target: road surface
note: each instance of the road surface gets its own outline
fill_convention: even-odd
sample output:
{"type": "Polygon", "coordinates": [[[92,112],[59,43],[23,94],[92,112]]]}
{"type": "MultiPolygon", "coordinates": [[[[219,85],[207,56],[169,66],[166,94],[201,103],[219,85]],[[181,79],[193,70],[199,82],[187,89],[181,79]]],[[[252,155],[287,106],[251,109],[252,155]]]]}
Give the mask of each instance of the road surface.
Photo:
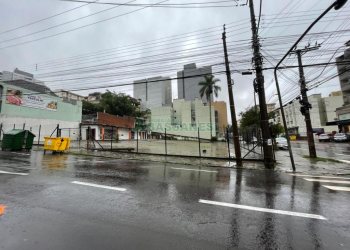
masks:
{"type": "Polygon", "coordinates": [[[350,249],[350,177],[319,176],[302,176],[263,170],[242,170],[188,166],[184,165],[67,155],[45,155],[39,151],[30,153],[0,152],[0,205],[5,211],[0,217],[0,249],[21,249],[30,250],[51,249],[211,249],[350,249]]]}

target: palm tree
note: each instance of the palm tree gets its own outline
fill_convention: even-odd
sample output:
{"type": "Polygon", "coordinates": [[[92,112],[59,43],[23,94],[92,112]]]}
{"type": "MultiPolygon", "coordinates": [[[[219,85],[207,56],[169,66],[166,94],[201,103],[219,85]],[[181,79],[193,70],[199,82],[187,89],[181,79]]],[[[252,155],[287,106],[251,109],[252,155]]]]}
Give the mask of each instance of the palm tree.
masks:
{"type": "Polygon", "coordinates": [[[213,92],[216,98],[218,95],[218,93],[221,89],[222,88],[215,84],[221,80],[214,78],[214,75],[209,74],[211,75],[205,75],[203,81],[199,82],[199,86],[201,86],[201,88],[199,92],[202,99],[204,95],[205,96],[208,103],[209,101],[209,106],[210,126],[210,136],[212,139],[212,121],[211,104],[212,100],[211,100],[213,92]]]}

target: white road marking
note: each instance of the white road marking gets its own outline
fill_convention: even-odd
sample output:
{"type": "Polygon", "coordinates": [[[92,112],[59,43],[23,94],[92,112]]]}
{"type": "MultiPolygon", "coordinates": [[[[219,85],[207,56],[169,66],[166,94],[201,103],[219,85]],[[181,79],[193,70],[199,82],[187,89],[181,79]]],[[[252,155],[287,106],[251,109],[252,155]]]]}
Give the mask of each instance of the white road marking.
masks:
{"type": "Polygon", "coordinates": [[[30,154],[25,153],[11,152],[13,154],[22,155],[29,156],[30,154]]]}
{"type": "Polygon", "coordinates": [[[350,164],[350,161],[348,160],[342,160],[338,159],[338,161],[345,163],[346,163],[350,164]]]}
{"type": "Polygon", "coordinates": [[[0,174],[4,174],[17,175],[26,176],[29,174],[27,173],[19,173],[15,172],[1,171],[0,169],[0,174]]]}
{"type": "Polygon", "coordinates": [[[76,162],[84,162],[89,161],[91,160],[76,160],[76,162]]]}
{"type": "Polygon", "coordinates": [[[212,201],[208,200],[204,200],[200,199],[199,202],[202,203],[206,204],[222,206],[240,209],[256,211],[270,213],[286,215],[309,218],[322,220],[326,220],[328,219],[320,215],[296,212],[282,210],[278,210],[265,208],[242,205],[241,205],[229,203],[212,201]]]}
{"type": "Polygon", "coordinates": [[[305,177],[318,178],[333,179],[350,179],[350,178],[343,177],[329,176],[315,176],[311,175],[295,174],[291,174],[289,175],[300,177],[305,177]]]}
{"type": "Polygon", "coordinates": [[[182,170],[191,171],[195,171],[206,172],[217,173],[218,171],[205,170],[195,169],[181,168],[170,167],[172,168],[170,169],[182,170]]]}
{"type": "Polygon", "coordinates": [[[332,190],[339,191],[346,191],[350,192],[350,187],[335,186],[321,185],[324,187],[332,190]]]}
{"type": "Polygon", "coordinates": [[[337,155],[342,156],[346,156],[348,155],[344,154],[335,153],[337,155]]]}
{"type": "Polygon", "coordinates": [[[350,184],[350,181],[335,180],[331,180],[317,179],[304,178],[304,180],[312,182],[325,182],[329,183],[342,184],[350,184]]]}
{"type": "Polygon", "coordinates": [[[107,189],[112,190],[118,191],[122,191],[122,192],[126,191],[126,188],[121,188],[109,186],[104,185],[100,185],[91,183],[76,181],[74,181],[70,183],[81,185],[94,187],[107,189]]]}

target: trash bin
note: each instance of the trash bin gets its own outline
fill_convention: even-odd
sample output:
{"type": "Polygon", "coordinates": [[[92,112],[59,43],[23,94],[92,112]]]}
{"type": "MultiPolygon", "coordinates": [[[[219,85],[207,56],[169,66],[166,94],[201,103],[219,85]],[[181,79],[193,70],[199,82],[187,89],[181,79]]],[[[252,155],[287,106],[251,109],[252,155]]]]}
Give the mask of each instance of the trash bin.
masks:
{"type": "Polygon", "coordinates": [[[24,149],[28,150],[32,149],[34,139],[35,135],[30,131],[28,130],[14,129],[10,131],[5,133],[4,132],[1,148],[2,146],[2,150],[20,150],[24,149]]]}
{"type": "Polygon", "coordinates": [[[44,145],[44,153],[46,153],[46,151],[59,152],[64,152],[64,151],[69,149],[70,145],[70,138],[68,137],[43,137],[45,138],[44,145]]]}
{"type": "Polygon", "coordinates": [[[296,135],[290,135],[290,140],[292,141],[296,141],[297,138],[296,135]]]}

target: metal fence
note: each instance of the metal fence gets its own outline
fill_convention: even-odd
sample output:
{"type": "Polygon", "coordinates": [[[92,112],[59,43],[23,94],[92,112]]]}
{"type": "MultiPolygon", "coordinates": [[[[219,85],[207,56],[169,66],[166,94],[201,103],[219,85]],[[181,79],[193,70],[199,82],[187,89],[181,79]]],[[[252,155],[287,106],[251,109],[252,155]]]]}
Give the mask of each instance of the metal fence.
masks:
{"type": "MultiPolygon", "coordinates": [[[[118,127],[101,125],[104,129],[104,137],[96,139],[96,135],[92,133],[92,129],[87,125],[81,125],[77,128],[70,128],[60,127],[60,124],[28,126],[25,124],[14,124],[5,126],[0,123],[0,142],[2,139],[3,133],[15,128],[20,129],[27,129],[36,135],[34,145],[43,145],[45,137],[54,137],[58,136],[71,138],[71,148],[119,152],[128,152],[144,154],[171,156],[196,157],[203,158],[212,158],[235,160],[235,153],[232,133],[226,131],[225,138],[214,140],[205,139],[201,137],[201,132],[199,129],[190,136],[181,136],[168,133],[165,128],[163,133],[131,130],[129,139],[120,139],[118,135],[118,127]]],[[[259,128],[251,127],[240,131],[239,139],[243,160],[262,160],[263,157],[262,152],[261,133],[259,128]]]]}

